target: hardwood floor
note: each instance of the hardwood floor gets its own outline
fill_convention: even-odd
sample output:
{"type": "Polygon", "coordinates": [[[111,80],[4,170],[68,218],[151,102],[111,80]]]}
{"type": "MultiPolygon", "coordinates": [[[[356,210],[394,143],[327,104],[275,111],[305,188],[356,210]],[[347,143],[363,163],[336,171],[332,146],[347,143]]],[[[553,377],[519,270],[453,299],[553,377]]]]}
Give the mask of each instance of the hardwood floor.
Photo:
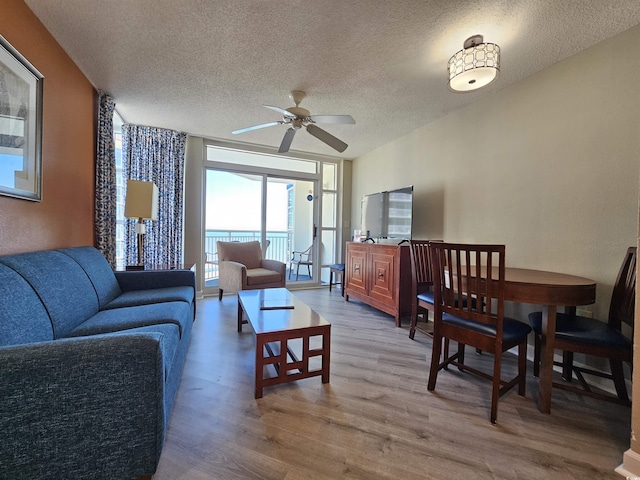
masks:
{"type": "MultiPolygon", "coordinates": [[[[408,326],[396,328],[392,317],[356,301],[345,302],[338,290],[319,289],[293,292],[332,324],[331,382],[323,386],[319,377],[265,389],[263,399],[253,399],[254,340],[249,328],[239,335],[236,331],[237,299],[227,295],[221,303],[214,296],[199,302],[192,340],[155,480],[246,479],[320,480],[351,479],[620,479],[614,471],[630,443],[630,408],[554,390],[551,415],[541,414],[536,408],[537,383],[528,364],[527,396],[522,399],[513,390],[500,399],[497,426],[489,422],[490,383],[454,369],[439,373],[435,392],[427,392],[427,363],[431,350],[431,339],[417,332],[414,342],[408,338],[408,326]]],[[[491,366],[492,356],[478,355],[468,349],[468,360],[491,366]]],[[[515,369],[515,357],[505,356],[505,369],[515,369]]]]}

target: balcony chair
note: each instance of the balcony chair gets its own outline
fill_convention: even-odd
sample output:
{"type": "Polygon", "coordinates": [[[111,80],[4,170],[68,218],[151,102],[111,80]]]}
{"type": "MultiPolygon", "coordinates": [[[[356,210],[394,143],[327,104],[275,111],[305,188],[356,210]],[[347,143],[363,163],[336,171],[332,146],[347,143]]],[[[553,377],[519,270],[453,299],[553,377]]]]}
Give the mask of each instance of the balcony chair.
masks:
{"type": "Polygon", "coordinates": [[[260,289],[286,286],[286,264],[275,260],[263,259],[261,246],[259,241],[243,242],[225,242],[217,241],[219,276],[219,300],[222,300],[223,291],[237,292],[243,290],[260,289]]]}
{"type": "MultiPolygon", "coordinates": [[[[597,398],[624,404],[630,404],[624,377],[623,361],[632,364],[637,252],[636,247],[630,247],[627,251],[613,290],[607,322],[572,314],[556,313],[555,349],[564,350],[563,362],[553,362],[563,366],[563,378],[570,383],[574,373],[582,388],[566,384],[553,382],[554,387],[597,398]],[[573,353],[579,353],[609,359],[610,373],[573,365],[573,353]],[[594,392],[584,378],[583,373],[613,380],[617,396],[594,392]],[[623,328],[628,330],[628,336],[623,332],[623,328]]],[[[541,342],[542,312],[529,313],[529,321],[535,333],[534,354],[534,376],[539,374],[541,342]]]]}
{"type": "Polygon", "coordinates": [[[528,324],[504,316],[505,245],[472,245],[432,242],[430,246],[433,265],[434,293],[434,328],[432,354],[428,385],[428,391],[435,391],[438,371],[453,364],[461,371],[466,371],[492,381],[491,410],[490,417],[491,423],[496,423],[499,397],[517,385],[519,395],[525,396],[527,335],[532,331],[528,324]],[[494,355],[493,372],[489,374],[465,364],[465,345],[470,345],[480,350],[494,355]],[[501,378],[503,352],[518,346],[518,374],[508,382],[501,378]],[[445,351],[444,361],[440,362],[443,339],[457,341],[457,353],[450,355],[445,351]],[[476,301],[460,302],[456,299],[466,297],[476,301]]]}
{"type": "Polygon", "coordinates": [[[210,278],[214,278],[217,277],[218,271],[218,256],[217,252],[213,253],[209,252],[204,252],[204,264],[205,278],[207,278],[206,275],[209,269],[209,266],[212,273],[210,278]]]}
{"type": "Polygon", "coordinates": [[[311,267],[313,263],[312,252],[313,244],[306,249],[306,250],[298,252],[293,250],[292,255],[290,262],[289,273],[289,279],[291,278],[291,274],[293,269],[293,265],[296,265],[296,282],[298,279],[299,273],[299,269],[301,265],[307,266],[308,272],[309,277],[311,277],[311,267]]]}

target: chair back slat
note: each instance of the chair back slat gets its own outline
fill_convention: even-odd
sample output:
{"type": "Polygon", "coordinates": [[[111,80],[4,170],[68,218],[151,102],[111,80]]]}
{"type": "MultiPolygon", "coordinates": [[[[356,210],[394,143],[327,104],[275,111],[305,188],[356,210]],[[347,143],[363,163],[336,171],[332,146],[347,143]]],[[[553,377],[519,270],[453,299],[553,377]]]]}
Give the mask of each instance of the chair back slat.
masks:
{"type": "Polygon", "coordinates": [[[637,247],[629,247],[626,254],[617,278],[613,291],[610,306],[608,322],[611,327],[620,330],[623,322],[633,329],[634,323],[637,258],[637,247]]]}
{"type": "Polygon", "coordinates": [[[429,240],[410,240],[410,251],[412,270],[412,274],[417,283],[432,284],[433,281],[431,264],[429,250],[429,240]]]}
{"type": "Polygon", "coordinates": [[[486,324],[495,326],[499,337],[502,333],[502,322],[504,314],[504,295],[505,249],[504,245],[484,245],[466,244],[432,243],[430,248],[433,262],[434,290],[437,307],[444,313],[486,324]]]}

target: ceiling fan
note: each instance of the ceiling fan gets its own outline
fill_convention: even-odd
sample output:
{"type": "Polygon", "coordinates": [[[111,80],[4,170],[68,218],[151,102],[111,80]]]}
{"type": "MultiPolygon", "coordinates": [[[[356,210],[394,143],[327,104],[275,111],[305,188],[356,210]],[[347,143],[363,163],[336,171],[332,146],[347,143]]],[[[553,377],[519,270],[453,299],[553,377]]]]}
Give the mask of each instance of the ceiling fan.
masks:
{"type": "Polygon", "coordinates": [[[263,128],[279,125],[289,125],[278,150],[279,153],[283,153],[288,152],[297,130],[303,127],[312,135],[339,152],[344,152],[348,145],[334,136],[317,126],[316,123],[339,124],[355,124],[355,120],[349,115],[311,115],[308,110],[298,106],[305,96],[305,92],[295,90],[290,93],[289,97],[294,101],[295,107],[284,109],[275,106],[265,105],[263,106],[280,113],[284,116],[282,120],[267,123],[253,126],[233,131],[232,134],[239,134],[263,128]]]}

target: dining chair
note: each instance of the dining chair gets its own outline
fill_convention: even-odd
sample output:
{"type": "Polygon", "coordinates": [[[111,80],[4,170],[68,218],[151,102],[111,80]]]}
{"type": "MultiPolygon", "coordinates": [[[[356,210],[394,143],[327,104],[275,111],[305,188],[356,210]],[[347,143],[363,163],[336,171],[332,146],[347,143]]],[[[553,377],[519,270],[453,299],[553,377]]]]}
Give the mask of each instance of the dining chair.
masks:
{"type": "Polygon", "coordinates": [[[504,316],[505,245],[458,244],[433,241],[430,245],[433,267],[434,291],[434,331],[428,390],[434,392],[438,373],[442,369],[454,364],[460,371],[468,371],[492,382],[491,406],[490,418],[492,424],[497,422],[498,398],[516,385],[520,396],[525,396],[527,335],[532,331],[528,324],[504,316]],[[465,363],[465,345],[494,355],[493,370],[491,374],[465,363]],[[504,352],[518,346],[517,375],[509,380],[502,380],[502,358],[504,352]],[[457,341],[457,351],[450,356],[446,350],[442,363],[440,360],[443,340],[457,341]],[[456,299],[467,297],[475,301],[460,302],[456,299]]]}
{"type": "MultiPolygon", "coordinates": [[[[429,312],[434,312],[433,283],[432,267],[430,257],[429,240],[412,240],[409,241],[410,245],[410,254],[412,281],[412,300],[411,319],[409,333],[409,338],[414,339],[415,333],[417,326],[418,316],[422,313],[425,323],[429,321],[429,312]]],[[[425,334],[431,335],[430,332],[424,331],[425,334]]]]}
{"type": "Polygon", "coordinates": [[[313,244],[303,251],[293,251],[290,261],[289,275],[288,277],[290,280],[293,267],[293,265],[296,265],[296,282],[298,279],[300,266],[303,265],[307,267],[309,277],[311,277],[311,267],[313,263],[312,252],[313,244]]]}
{"type": "MultiPolygon", "coordinates": [[[[637,252],[637,247],[631,247],[627,250],[614,286],[607,322],[574,314],[556,313],[555,348],[563,351],[563,362],[554,362],[554,364],[563,366],[563,377],[567,382],[572,383],[572,375],[576,375],[581,387],[576,387],[563,383],[554,382],[552,386],[605,400],[626,404],[630,404],[624,377],[623,361],[632,364],[637,252]],[[610,373],[583,366],[573,365],[573,353],[609,359],[610,373]],[[596,376],[613,380],[617,396],[594,392],[582,374],[596,376]],[[623,330],[628,330],[628,337],[623,330]]],[[[532,312],[529,316],[529,321],[535,334],[534,351],[534,375],[539,376],[541,346],[542,312],[532,312]]]]}

